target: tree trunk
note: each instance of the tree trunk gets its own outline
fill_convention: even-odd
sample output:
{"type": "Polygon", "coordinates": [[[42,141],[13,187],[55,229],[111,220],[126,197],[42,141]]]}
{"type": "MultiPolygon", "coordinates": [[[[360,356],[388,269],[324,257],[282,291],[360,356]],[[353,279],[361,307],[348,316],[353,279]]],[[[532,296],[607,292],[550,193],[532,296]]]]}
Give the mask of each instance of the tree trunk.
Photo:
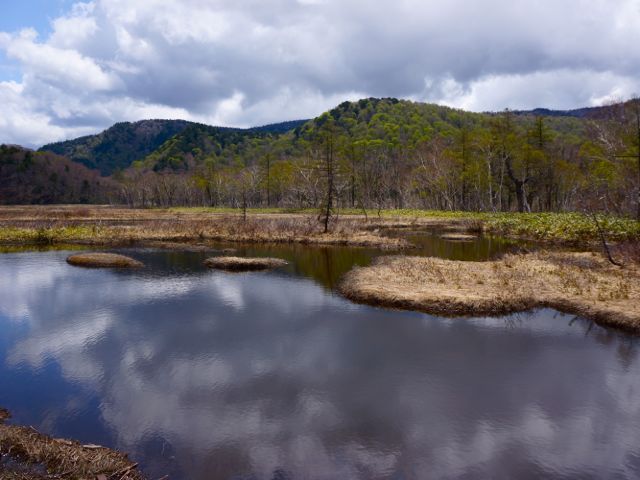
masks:
{"type": "Polygon", "coordinates": [[[516,195],[516,199],[518,207],[518,212],[523,213],[527,205],[525,195],[525,191],[524,187],[527,181],[528,180],[521,180],[514,174],[510,158],[507,158],[506,161],[507,174],[514,185],[516,195]]]}
{"type": "Polygon", "coordinates": [[[638,169],[637,176],[637,207],[636,218],[639,223],[640,221],[640,99],[636,99],[635,104],[636,121],[637,135],[638,146],[637,147],[638,151],[637,164],[638,169]]]}
{"type": "Polygon", "coordinates": [[[327,178],[327,199],[324,220],[324,233],[328,233],[329,223],[333,199],[334,183],[333,160],[333,140],[332,133],[329,133],[327,140],[326,160],[327,178]]]}

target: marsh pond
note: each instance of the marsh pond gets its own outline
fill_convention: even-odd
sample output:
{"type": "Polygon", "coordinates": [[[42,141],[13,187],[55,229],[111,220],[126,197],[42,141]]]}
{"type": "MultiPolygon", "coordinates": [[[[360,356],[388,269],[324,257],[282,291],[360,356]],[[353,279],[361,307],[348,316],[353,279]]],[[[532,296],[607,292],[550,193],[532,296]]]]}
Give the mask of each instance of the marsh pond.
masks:
{"type": "MultiPolygon", "coordinates": [[[[238,274],[208,270],[202,263],[209,253],[147,249],[121,250],[146,265],[135,270],[103,270],[72,267],[65,262],[70,251],[19,251],[0,254],[0,405],[13,412],[13,423],[33,426],[46,434],[125,450],[151,479],[165,475],[178,480],[232,479],[237,480],[482,478],[637,478],[640,474],[640,347],[638,337],[603,328],[585,320],[546,309],[498,318],[451,319],[357,305],[336,294],[334,288],[340,276],[354,265],[365,265],[378,253],[360,248],[239,247],[239,255],[273,256],[289,260],[289,266],[268,272],[238,274]]],[[[421,253],[459,259],[483,260],[510,247],[502,241],[444,242],[428,239],[421,244],[421,253]]]]}

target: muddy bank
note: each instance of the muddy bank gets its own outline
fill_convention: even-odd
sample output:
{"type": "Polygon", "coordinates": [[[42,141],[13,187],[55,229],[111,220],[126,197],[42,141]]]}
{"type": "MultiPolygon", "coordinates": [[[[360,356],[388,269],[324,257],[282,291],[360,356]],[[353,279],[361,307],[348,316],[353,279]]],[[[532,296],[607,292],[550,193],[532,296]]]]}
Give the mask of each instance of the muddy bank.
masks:
{"type": "Polygon", "coordinates": [[[144,480],[145,478],[137,469],[137,464],[131,461],[125,454],[97,445],[84,445],[72,440],[54,438],[41,434],[31,427],[8,425],[4,422],[10,417],[8,410],[0,409],[0,455],[9,457],[9,461],[0,462],[0,479],[44,480],[65,478],[72,479],[99,479],[144,480]]]}
{"type": "Polygon", "coordinates": [[[615,267],[595,253],[553,253],[539,252],[534,254],[509,255],[500,260],[488,262],[469,262],[420,257],[398,256],[381,258],[371,266],[357,268],[347,274],[339,286],[340,292],[352,301],[388,307],[422,311],[434,315],[455,316],[498,315],[527,310],[538,307],[546,307],[592,319],[601,324],[640,333],[640,269],[636,264],[623,268],[615,267]]]}

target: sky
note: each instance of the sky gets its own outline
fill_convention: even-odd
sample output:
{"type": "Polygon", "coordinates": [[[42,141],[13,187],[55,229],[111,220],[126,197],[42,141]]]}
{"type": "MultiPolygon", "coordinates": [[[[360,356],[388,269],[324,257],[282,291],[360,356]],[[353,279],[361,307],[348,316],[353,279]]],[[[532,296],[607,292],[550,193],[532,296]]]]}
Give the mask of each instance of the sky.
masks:
{"type": "Polygon", "coordinates": [[[155,118],[178,118],[216,125],[244,127],[315,116],[344,101],[368,97],[394,97],[441,104],[474,111],[537,108],[567,109],[598,105],[640,94],[640,0],[241,0],[95,0],[87,3],[68,0],[0,0],[0,143],[13,143],[33,147],[100,131],[116,122],[155,118]]]}

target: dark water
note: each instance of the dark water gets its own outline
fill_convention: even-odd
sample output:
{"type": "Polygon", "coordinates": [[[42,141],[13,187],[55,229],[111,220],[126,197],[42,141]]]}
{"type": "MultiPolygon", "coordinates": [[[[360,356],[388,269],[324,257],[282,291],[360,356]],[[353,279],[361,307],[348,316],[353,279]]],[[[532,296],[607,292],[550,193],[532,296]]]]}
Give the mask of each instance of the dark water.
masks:
{"type": "Polygon", "coordinates": [[[485,261],[499,256],[506,253],[514,252],[521,248],[532,248],[536,247],[527,242],[496,236],[478,236],[470,240],[451,240],[441,237],[442,234],[451,233],[457,233],[438,229],[422,229],[418,230],[396,231],[392,234],[404,237],[417,248],[408,250],[407,254],[411,255],[432,256],[454,260],[471,261],[485,261]]]}
{"type": "MultiPolygon", "coordinates": [[[[65,251],[0,254],[0,405],[12,410],[15,423],[32,425],[48,433],[127,450],[153,479],[168,473],[172,479],[293,479],[553,478],[637,478],[640,473],[640,368],[638,339],[548,310],[496,319],[443,319],[422,314],[384,310],[351,304],[323,286],[335,283],[334,271],[354,262],[369,262],[366,250],[315,250],[278,247],[277,251],[298,263],[285,270],[267,273],[230,274],[203,269],[203,254],[136,250],[129,253],[148,265],[141,271],[112,271],[75,268],[65,264],[65,251]]],[[[251,248],[254,254],[274,253],[273,249],[251,248]]]]}
{"type": "Polygon", "coordinates": [[[370,248],[324,247],[296,244],[274,245],[262,245],[214,244],[214,248],[220,250],[231,248],[236,251],[235,255],[244,256],[269,256],[286,259],[292,265],[286,270],[293,274],[310,278],[331,289],[336,287],[341,277],[355,266],[365,266],[370,264],[373,259],[381,255],[390,255],[397,254],[440,257],[454,260],[477,261],[486,261],[527,246],[524,242],[511,240],[502,237],[480,236],[470,241],[454,241],[441,238],[442,231],[421,229],[423,230],[391,231],[393,235],[407,239],[415,248],[398,251],[384,251],[370,248]]]}

